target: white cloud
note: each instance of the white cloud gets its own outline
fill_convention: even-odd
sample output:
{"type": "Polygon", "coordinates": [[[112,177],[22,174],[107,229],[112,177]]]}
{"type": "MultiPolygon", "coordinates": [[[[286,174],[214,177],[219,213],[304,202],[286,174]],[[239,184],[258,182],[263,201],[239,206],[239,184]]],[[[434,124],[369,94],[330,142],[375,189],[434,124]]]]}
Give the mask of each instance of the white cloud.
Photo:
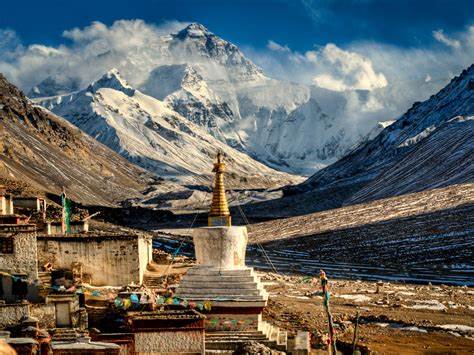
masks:
{"type": "Polygon", "coordinates": [[[280,52],[290,52],[290,51],[289,47],[285,45],[286,46],[281,45],[276,42],[272,40],[269,40],[267,44],[267,48],[273,51],[280,52]]]}
{"type": "Polygon", "coordinates": [[[385,77],[382,73],[376,73],[373,68],[371,60],[355,52],[351,51],[343,50],[335,45],[330,43],[323,47],[315,57],[319,59],[319,63],[313,59],[316,64],[320,66],[319,71],[324,71],[320,74],[317,74],[313,79],[317,86],[328,89],[339,91],[351,89],[370,90],[387,86],[387,81],[385,77]]]}
{"type": "Polygon", "coordinates": [[[330,74],[318,74],[313,78],[313,82],[319,87],[335,91],[344,91],[348,89],[348,86],[344,83],[342,79],[340,79],[336,78],[330,74]]]}
{"type": "Polygon", "coordinates": [[[436,30],[438,31],[433,31],[433,36],[437,41],[442,43],[452,48],[457,49],[461,48],[461,43],[460,41],[456,39],[450,38],[444,34],[443,30],[436,30]]]}
{"type": "Polygon", "coordinates": [[[444,33],[442,29],[434,31],[433,32],[433,37],[438,41],[446,45],[455,49],[459,49],[461,46],[461,42],[458,40],[450,38],[446,35],[444,33]]]}
{"type": "Polygon", "coordinates": [[[416,48],[406,48],[372,42],[356,42],[340,48],[333,44],[327,44],[303,53],[291,50],[286,52],[258,51],[248,48],[244,50],[268,75],[278,78],[300,83],[311,84],[324,89],[340,92],[331,94],[326,91],[316,90],[315,98],[331,111],[344,116],[350,121],[358,123],[396,118],[403,113],[416,101],[423,101],[446,85],[452,78],[474,62],[474,25],[461,32],[452,34],[448,37],[442,32],[445,38],[450,41],[451,46],[441,46],[430,44],[416,48]],[[364,94],[353,93],[352,89],[365,90],[364,94]],[[341,102],[345,102],[343,111],[339,110],[341,102]],[[453,51],[453,45],[459,48],[453,51]]]}
{"type": "Polygon", "coordinates": [[[145,78],[151,70],[162,62],[167,60],[166,55],[163,51],[163,36],[182,29],[187,24],[176,22],[168,22],[158,26],[148,24],[141,20],[118,20],[109,27],[99,22],[93,22],[90,26],[64,31],[63,36],[71,42],[54,47],[35,44],[23,48],[20,44],[12,45],[16,36],[13,32],[0,31],[0,70],[12,81],[26,91],[50,75],[56,75],[76,77],[80,79],[82,85],[87,85],[112,67],[116,67],[135,85],[145,78]],[[7,50],[4,43],[8,42],[7,50]]]}

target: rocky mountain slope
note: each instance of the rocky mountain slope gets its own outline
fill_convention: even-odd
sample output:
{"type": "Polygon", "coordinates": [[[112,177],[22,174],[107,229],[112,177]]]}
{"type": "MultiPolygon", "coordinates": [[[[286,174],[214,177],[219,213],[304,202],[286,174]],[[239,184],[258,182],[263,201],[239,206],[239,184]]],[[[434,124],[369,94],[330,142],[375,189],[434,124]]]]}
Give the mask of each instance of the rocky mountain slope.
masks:
{"type": "MultiPolygon", "coordinates": [[[[143,93],[131,87],[120,75],[117,70],[112,69],[86,88],[71,94],[58,96],[38,101],[42,105],[68,120],[96,139],[134,163],[167,179],[190,185],[204,183],[208,185],[213,161],[218,150],[224,153],[233,186],[246,186],[261,187],[280,186],[296,180],[290,175],[278,172],[254,160],[247,155],[228,146],[211,135],[206,130],[172,110],[166,103],[143,93]]],[[[206,87],[195,83],[191,83],[179,93],[175,92],[175,97],[189,95],[196,97],[206,92],[206,87]]]]}
{"type": "MultiPolygon", "coordinates": [[[[132,51],[115,65],[132,87],[163,102],[166,107],[202,127],[208,133],[222,142],[247,154],[265,164],[290,173],[308,175],[335,161],[364,140],[373,127],[377,127],[377,122],[373,122],[372,126],[346,122],[342,113],[348,104],[348,99],[345,94],[313,89],[308,86],[272,79],[266,76],[261,69],[244,56],[237,46],[217,36],[200,24],[191,24],[176,33],[162,36],[160,41],[151,45],[146,54],[138,58],[132,51]],[[337,93],[339,100],[333,100],[337,93]],[[334,103],[329,105],[326,101],[334,103]]],[[[32,89],[31,94],[35,97],[65,93],[65,87],[70,83],[70,92],[77,91],[76,80],[65,74],[57,74],[47,78],[32,89]]],[[[75,106],[68,112],[55,106],[52,110],[68,117],[83,114],[79,101],[75,100],[75,106]]],[[[358,97],[365,98],[364,93],[351,93],[358,97]]],[[[118,109],[110,101],[111,109],[118,109]]],[[[97,72],[99,68],[91,68],[92,72],[97,72]]],[[[86,99],[82,104],[89,106],[86,99]]],[[[79,78],[84,88],[84,80],[79,78]]]]}
{"type": "Polygon", "coordinates": [[[70,198],[86,204],[96,204],[113,205],[126,198],[142,196],[141,192],[150,183],[156,180],[151,174],[133,165],[111,150],[85,134],[67,121],[40,107],[32,105],[22,92],[0,75],[0,177],[24,181],[41,190],[59,194],[64,186],[70,198]]]}
{"type": "MultiPolygon", "coordinates": [[[[262,243],[278,270],[315,274],[322,268],[342,278],[365,278],[375,280],[384,279],[406,281],[449,283],[473,285],[473,272],[474,242],[472,236],[474,232],[474,184],[462,184],[358,204],[327,211],[252,225],[250,229],[250,241],[262,243]]],[[[257,252],[255,258],[263,268],[267,263],[257,252]]]]}
{"type": "Polygon", "coordinates": [[[303,183],[287,190],[288,194],[300,193],[321,194],[325,191],[332,194],[331,198],[336,206],[345,203],[352,203],[356,201],[364,201],[437,187],[447,186],[456,183],[474,181],[474,172],[472,167],[474,123],[472,119],[474,112],[474,64],[457,76],[446,87],[423,103],[416,103],[397,121],[385,129],[376,137],[332,165],[318,172],[303,183]]]}
{"type": "Polygon", "coordinates": [[[352,196],[346,203],[356,203],[393,196],[402,195],[409,192],[416,192],[446,186],[474,181],[474,166],[473,162],[474,148],[474,116],[465,117],[458,116],[442,124],[418,144],[416,149],[408,154],[392,167],[386,170],[366,186],[352,196]]]}
{"type": "MultiPolygon", "coordinates": [[[[257,223],[250,215],[249,244],[246,257],[248,264],[262,269],[273,270],[260,248],[261,244],[277,271],[293,274],[318,275],[320,269],[324,269],[332,276],[346,279],[395,280],[409,282],[429,282],[473,285],[474,229],[474,183],[467,183],[382,199],[304,215],[257,223]]],[[[193,248],[185,234],[187,229],[167,230],[160,232],[155,240],[156,246],[173,252],[182,240],[186,241],[180,249],[183,254],[192,256],[193,248]]],[[[238,223],[239,211],[232,211],[233,222],[238,223]]]]}

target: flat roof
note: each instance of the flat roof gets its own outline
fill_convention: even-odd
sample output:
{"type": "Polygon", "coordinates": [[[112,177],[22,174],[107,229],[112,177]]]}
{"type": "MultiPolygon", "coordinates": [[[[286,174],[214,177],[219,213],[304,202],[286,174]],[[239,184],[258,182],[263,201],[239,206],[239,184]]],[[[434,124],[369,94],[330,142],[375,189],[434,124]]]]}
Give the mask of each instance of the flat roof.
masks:
{"type": "Polygon", "coordinates": [[[113,349],[119,349],[120,347],[119,345],[112,343],[99,342],[85,341],[74,341],[76,342],[68,341],[53,341],[52,346],[53,350],[59,350],[63,349],[65,350],[69,349],[84,350],[92,350],[113,349]]]}
{"type": "Polygon", "coordinates": [[[111,234],[109,233],[105,234],[90,232],[88,233],[78,233],[63,235],[56,235],[38,234],[37,239],[40,240],[50,240],[66,242],[97,242],[113,240],[133,240],[141,238],[151,238],[151,236],[144,235],[138,234],[111,234]]]}
{"type": "Polygon", "coordinates": [[[202,314],[194,310],[190,309],[188,310],[174,310],[152,311],[148,311],[142,312],[138,311],[132,312],[128,312],[127,316],[135,320],[150,320],[154,319],[161,320],[166,320],[189,319],[205,319],[206,317],[202,314]]]}
{"type": "Polygon", "coordinates": [[[2,233],[17,232],[32,232],[36,231],[36,225],[34,224],[0,224],[0,234],[2,233]]]}

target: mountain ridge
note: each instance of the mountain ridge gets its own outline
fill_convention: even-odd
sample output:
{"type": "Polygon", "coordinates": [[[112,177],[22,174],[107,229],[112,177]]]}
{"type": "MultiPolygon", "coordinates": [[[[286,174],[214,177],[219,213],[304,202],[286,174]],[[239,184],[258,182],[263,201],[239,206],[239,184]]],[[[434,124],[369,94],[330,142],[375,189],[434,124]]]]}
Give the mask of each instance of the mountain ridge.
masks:
{"type": "MultiPolygon", "coordinates": [[[[57,113],[132,162],[165,178],[178,182],[192,184],[207,181],[215,154],[219,150],[224,152],[229,170],[241,179],[248,179],[258,187],[281,186],[282,183],[290,183],[295,177],[275,171],[256,161],[244,154],[229,147],[209,134],[205,130],[186,119],[168,107],[166,103],[143,93],[131,87],[120,75],[117,69],[112,69],[86,88],[75,93],[36,101],[57,113]]],[[[243,180],[239,184],[245,184],[243,180]]]]}
{"type": "Polygon", "coordinates": [[[25,181],[44,191],[60,194],[65,187],[68,195],[76,201],[87,204],[117,205],[122,201],[133,196],[138,198],[142,196],[142,191],[159,179],[146,171],[131,164],[117,154],[87,135],[67,121],[40,107],[32,105],[20,90],[10,83],[0,73],[0,158],[0,175],[5,178],[25,181]]]}

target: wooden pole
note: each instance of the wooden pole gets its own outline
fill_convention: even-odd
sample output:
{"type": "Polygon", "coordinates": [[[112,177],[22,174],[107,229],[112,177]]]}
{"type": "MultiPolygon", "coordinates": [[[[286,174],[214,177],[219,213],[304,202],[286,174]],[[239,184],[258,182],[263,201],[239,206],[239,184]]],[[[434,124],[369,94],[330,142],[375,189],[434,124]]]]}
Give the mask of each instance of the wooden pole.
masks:
{"type": "Polygon", "coordinates": [[[334,327],[332,315],[330,311],[329,302],[330,295],[329,290],[328,280],[324,271],[320,269],[320,277],[323,296],[323,302],[325,310],[327,315],[328,321],[329,348],[331,349],[333,355],[337,355],[337,350],[336,343],[334,327]]]}
{"type": "Polygon", "coordinates": [[[65,204],[66,198],[66,194],[65,187],[63,187],[63,192],[61,196],[62,207],[61,224],[61,231],[63,235],[66,233],[66,212],[65,207],[66,209],[66,202],[65,204]]]}
{"type": "Polygon", "coordinates": [[[357,311],[356,316],[354,332],[352,347],[352,352],[354,353],[356,349],[357,337],[358,333],[359,317],[359,311],[357,311]]]}

